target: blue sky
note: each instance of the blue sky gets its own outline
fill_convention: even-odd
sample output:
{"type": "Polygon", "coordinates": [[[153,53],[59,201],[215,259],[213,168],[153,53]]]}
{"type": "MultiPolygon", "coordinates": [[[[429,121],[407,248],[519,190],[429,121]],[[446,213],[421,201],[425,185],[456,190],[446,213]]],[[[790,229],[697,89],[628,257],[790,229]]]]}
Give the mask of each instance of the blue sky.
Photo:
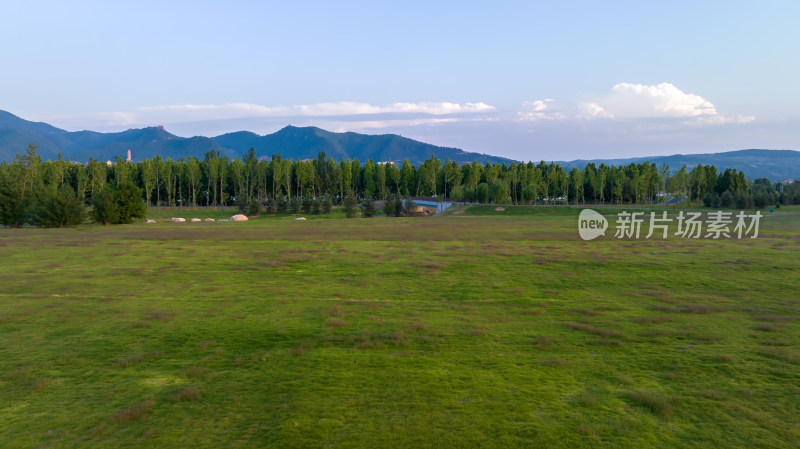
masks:
{"type": "Polygon", "coordinates": [[[555,160],[735,150],[745,148],[800,149],[800,83],[799,2],[600,2],[578,1],[540,2],[377,2],[373,1],[285,2],[228,1],[48,2],[27,1],[4,5],[0,53],[0,107],[26,119],[45,121],[69,130],[89,129],[107,131],[161,124],[177,135],[213,135],[244,129],[264,134],[288,125],[315,125],[334,131],[400,134],[428,142],[525,160],[555,160]]]}

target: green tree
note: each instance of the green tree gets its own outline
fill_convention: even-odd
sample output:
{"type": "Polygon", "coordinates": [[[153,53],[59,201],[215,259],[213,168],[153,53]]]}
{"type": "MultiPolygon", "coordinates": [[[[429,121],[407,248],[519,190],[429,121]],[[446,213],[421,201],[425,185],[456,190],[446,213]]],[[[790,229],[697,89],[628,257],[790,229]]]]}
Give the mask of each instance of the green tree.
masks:
{"type": "Polygon", "coordinates": [[[363,217],[373,217],[375,213],[375,207],[372,198],[366,196],[361,204],[362,214],[363,217]]]}
{"type": "Polygon", "coordinates": [[[387,177],[386,168],[386,164],[380,163],[375,165],[375,182],[377,198],[382,199],[386,198],[386,185],[387,177]]]}
{"type": "Polygon", "coordinates": [[[490,197],[488,184],[484,183],[480,183],[475,190],[475,201],[479,203],[488,203],[490,197]]]}
{"type": "Polygon", "coordinates": [[[395,163],[389,163],[386,168],[387,174],[387,181],[390,192],[400,196],[401,193],[401,181],[402,175],[400,170],[395,163]]]}
{"type": "Polygon", "coordinates": [[[375,167],[371,158],[365,164],[363,170],[363,195],[365,198],[374,199],[376,191],[375,176],[375,167]]]}
{"type": "Polygon", "coordinates": [[[409,159],[405,159],[402,165],[401,172],[401,177],[400,186],[401,194],[405,195],[409,195],[412,189],[415,184],[414,177],[415,179],[414,169],[408,160],[409,159]]]}
{"type": "Polygon", "coordinates": [[[211,198],[210,205],[213,206],[217,206],[218,202],[217,202],[219,190],[218,182],[220,174],[220,166],[221,162],[220,157],[220,153],[216,149],[205,153],[205,165],[207,172],[206,176],[207,176],[211,198]]]}
{"type": "Polygon", "coordinates": [[[3,177],[0,181],[0,223],[12,227],[22,227],[33,203],[35,192],[41,188],[41,159],[37,154],[37,149],[36,145],[30,145],[23,156],[17,154],[12,163],[5,166],[3,177]]]}
{"type": "Polygon", "coordinates": [[[343,202],[345,214],[347,218],[355,218],[358,213],[358,201],[356,195],[354,191],[350,190],[347,194],[343,202]]]}
{"type": "Polygon", "coordinates": [[[188,158],[185,164],[185,172],[189,187],[191,189],[192,201],[192,206],[197,207],[196,192],[200,182],[202,173],[199,161],[193,156],[188,158]]]}
{"type": "Polygon", "coordinates": [[[352,181],[352,167],[350,163],[343,158],[340,163],[342,178],[342,189],[340,193],[340,200],[343,202],[345,193],[349,191],[353,188],[352,181]]]}
{"type": "Polygon", "coordinates": [[[289,207],[289,203],[286,197],[284,196],[280,196],[277,200],[277,212],[280,213],[285,213],[288,211],[289,207]]]}
{"type": "Polygon", "coordinates": [[[297,163],[296,170],[297,181],[299,192],[298,190],[298,195],[305,196],[314,196],[315,180],[315,171],[314,166],[309,162],[301,161],[297,163]]]}
{"type": "Polygon", "coordinates": [[[156,206],[161,206],[160,194],[161,192],[161,187],[163,183],[164,162],[159,154],[152,159],[151,164],[155,178],[154,187],[156,194],[156,206]]]}
{"type": "Polygon", "coordinates": [[[73,226],[83,223],[86,217],[86,209],[82,202],[68,184],[61,184],[54,193],[51,189],[44,189],[40,192],[37,205],[34,210],[32,223],[41,227],[55,227],[62,228],[66,226],[73,226]]]}
{"type": "Polygon", "coordinates": [[[143,199],[143,194],[141,189],[132,182],[126,182],[116,187],[117,198],[119,209],[119,223],[130,223],[138,219],[143,219],[146,217],[147,207],[143,199]]]}
{"type": "Polygon", "coordinates": [[[242,212],[251,217],[255,217],[260,215],[263,209],[260,201],[255,195],[251,197],[247,206],[242,212]]]}
{"type": "Polygon", "coordinates": [[[296,196],[290,200],[289,203],[289,208],[291,213],[294,214],[299,214],[301,209],[302,203],[299,197],[296,196]]]}
{"type": "Polygon", "coordinates": [[[307,195],[303,197],[302,202],[302,211],[307,214],[310,213],[313,206],[313,202],[312,198],[308,195],[307,195]]]}
{"type": "Polygon", "coordinates": [[[106,225],[119,223],[119,219],[120,213],[117,198],[117,193],[114,188],[109,186],[95,193],[92,198],[91,218],[94,222],[106,225]]]}
{"type": "Polygon", "coordinates": [[[142,196],[142,190],[137,186],[131,182],[124,182],[119,185],[109,185],[93,197],[91,216],[92,220],[105,225],[130,223],[138,219],[145,219],[147,208],[142,196]]]}
{"type": "MultiPolygon", "coordinates": [[[[395,195],[391,195],[385,200],[384,205],[383,211],[386,216],[391,217],[399,215],[398,210],[398,199],[395,195]]],[[[402,209],[402,206],[399,208],[402,209]]]]}
{"type": "Polygon", "coordinates": [[[154,169],[153,164],[146,159],[145,159],[139,164],[140,178],[141,178],[145,194],[145,199],[147,204],[151,204],[152,198],[152,193],[155,187],[156,183],[156,178],[154,169]]]}
{"type": "Polygon", "coordinates": [[[496,179],[493,183],[489,185],[489,197],[491,202],[499,204],[507,204],[511,202],[511,199],[509,193],[508,183],[500,179],[496,179]]]}
{"type": "Polygon", "coordinates": [[[172,207],[176,206],[175,205],[175,200],[174,196],[175,190],[175,180],[176,170],[174,161],[171,160],[171,158],[166,158],[163,169],[163,179],[166,195],[167,193],[167,204],[172,207]]]}
{"type": "Polygon", "coordinates": [[[331,195],[325,195],[323,199],[322,206],[322,213],[327,214],[331,213],[332,207],[331,195]]]}
{"type": "Polygon", "coordinates": [[[403,214],[407,217],[411,214],[416,206],[415,202],[410,198],[405,198],[403,201],[403,206],[402,210],[403,214]]]}
{"type": "Polygon", "coordinates": [[[536,200],[538,194],[536,184],[528,184],[522,191],[522,199],[524,203],[529,204],[535,204],[536,200]]]}
{"type": "Polygon", "coordinates": [[[234,158],[231,162],[228,168],[232,185],[234,189],[234,193],[236,204],[240,210],[246,210],[249,204],[247,166],[238,158],[234,158]]]}

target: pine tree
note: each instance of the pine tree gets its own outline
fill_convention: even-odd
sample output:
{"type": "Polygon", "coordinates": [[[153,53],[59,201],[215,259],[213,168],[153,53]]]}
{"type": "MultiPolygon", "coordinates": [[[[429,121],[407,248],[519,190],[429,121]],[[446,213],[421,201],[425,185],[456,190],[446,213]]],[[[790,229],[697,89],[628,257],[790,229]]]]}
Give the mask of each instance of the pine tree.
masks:
{"type": "Polygon", "coordinates": [[[38,203],[34,210],[32,220],[33,224],[43,227],[57,227],[62,228],[66,226],[72,226],[80,224],[84,222],[86,215],[86,209],[69,184],[63,184],[55,191],[48,189],[42,190],[38,196],[38,203]]]}
{"type": "Polygon", "coordinates": [[[331,212],[332,208],[332,203],[330,195],[326,195],[324,198],[322,205],[322,211],[324,214],[328,214],[331,212]]]}
{"type": "Polygon", "coordinates": [[[303,198],[302,203],[302,209],[303,213],[309,213],[311,212],[312,204],[313,203],[311,198],[307,195],[303,198]]]}
{"type": "Polygon", "coordinates": [[[300,213],[301,205],[301,201],[299,197],[295,196],[296,197],[293,197],[289,203],[289,208],[292,214],[298,214],[300,213]]]}
{"type": "Polygon", "coordinates": [[[345,214],[347,218],[355,218],[358,212],[357,211],[358,201],[354,193],[351,189],[346,196],[344,200],[344,208],[345,214]]]}
{"type": "Polygon", "coordinates": [[[392,195],[385,200],[383,211],[385,215],[389,217],[397,216],[397,207],[396,196],[392,195]]]}
{"type": "Polygon", "coordinates": [[[375,209],[373,200],[369,197],[365,197],[361,205],[362,213],[363,217],[370,218],[368,217],[373,217],[375,213],[375,209]]]}

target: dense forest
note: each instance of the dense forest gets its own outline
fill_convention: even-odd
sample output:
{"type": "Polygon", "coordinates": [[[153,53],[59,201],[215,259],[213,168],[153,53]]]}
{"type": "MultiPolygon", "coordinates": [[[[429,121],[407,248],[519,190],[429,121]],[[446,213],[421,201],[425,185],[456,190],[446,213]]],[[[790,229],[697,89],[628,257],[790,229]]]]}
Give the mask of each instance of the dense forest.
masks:
{"type": "Polygon", "coordinates": [[[59,156],[56,160],[42,162],[33,145],[24,154],[0,165],[0,216],[5,225],[21,225],[27,197],[32,204],[59,197],[95,207],[105,189],[128,187],[126,195],[139,192],[146,205],[174,207],[199,206],[238,206],[242,211],[266,209],[272,213],[295,201],[319,199],[327,203],[340,204],[350,196],[360,201],[419,196],[479,203],[543,205],[618,204],[656,204],[674,196],[684,203],[701,202],[710,207],[761,208],[778,204],[800,204],[800,184],[774,184],[767,179],[747,180],[741,171],[698,165],[689,171],[685,165],[676,170],[646,162],[619,166],[589,163],[583,170],[575,168],[568,171],[557,163],[463,164],[448,160],[442,161],[432,156],[417,167],[406,161],[401,165],[344,159],[338,162],[320,152],[314,160],[291,161],[276,154],[270,159],[259,159],[252,149],[241,157],[230,159],[210,150],[202,160],[194,157],[177,160],[157,158],[133,163],[118,156],[113,164],[92,159],[86,164],[70,162],[59,156]]]}

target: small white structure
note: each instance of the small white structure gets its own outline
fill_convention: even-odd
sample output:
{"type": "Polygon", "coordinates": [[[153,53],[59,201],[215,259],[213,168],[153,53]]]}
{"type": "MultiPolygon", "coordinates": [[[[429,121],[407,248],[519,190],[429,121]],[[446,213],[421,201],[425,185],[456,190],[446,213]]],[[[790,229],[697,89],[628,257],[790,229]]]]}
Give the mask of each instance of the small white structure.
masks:
{"type": "Polygon", "coordinates": [[[213,222],[216,221],[212,218],[207,218],[203,221],[208,222],[213,222]]]}
{"type": "Polygon", "coordinates": [[[306,218],[304,217],[299,217],[295,218],[295,220],[306,220],[306,218]]]}
{"type": "Polygon", "coordinates": [[[175,217],[170,218],[171,222],[176,223],[180,222],[184,222],[186,221],[185,218],[175,217]]]}
{"type": "Polygon", "coordinates": [[[231,217],[230,221],[240,222],[241,221],[248,221],[248,217],[242,214],[238,214],[231,217]]]}
{"type": "Polygon", "coordinates": [[[192,217],[191,222],[200,222],[203,221],[199,218],[193,218],[192,217]]]}
{"type": "Polygon", "coordinates": [[[147,219],[146,221],[145,219],[145,223],[149,224],[156,223],[156,220],[151,219],[147,219]]]}

